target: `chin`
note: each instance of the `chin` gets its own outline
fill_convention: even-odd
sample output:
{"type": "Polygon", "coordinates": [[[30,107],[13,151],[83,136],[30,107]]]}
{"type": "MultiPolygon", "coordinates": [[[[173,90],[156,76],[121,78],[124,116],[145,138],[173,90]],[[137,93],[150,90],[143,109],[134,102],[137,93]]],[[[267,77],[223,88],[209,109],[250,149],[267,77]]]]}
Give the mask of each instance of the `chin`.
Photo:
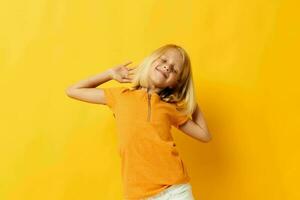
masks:
{"type": "Polygon", "coordinates": [[[151,81],[152,84],[156,87],[163,87],[166,85],[164,83],[158,80],[154,77],[152,77],[150,81],[151,81]]]}

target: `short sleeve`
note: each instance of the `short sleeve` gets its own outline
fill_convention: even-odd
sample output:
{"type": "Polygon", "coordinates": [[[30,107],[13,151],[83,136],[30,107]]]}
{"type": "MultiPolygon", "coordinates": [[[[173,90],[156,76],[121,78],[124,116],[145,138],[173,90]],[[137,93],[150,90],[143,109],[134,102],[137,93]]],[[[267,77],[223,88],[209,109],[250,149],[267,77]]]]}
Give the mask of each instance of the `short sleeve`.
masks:
{"type": "Polygon", "coordinates": [[[117,103],[120,99],[122,91],[127,88],[123,87],[110,87],[108,88],[101,88],[104,92],[106,100],[106,104],[111,110],[115,110],[114,109],[117,103]]]}
{"type": "Polygon", "coordinates": [[[172,108],[171,117],[171,124],[178,129],[179,129],[179,126],[183,124],[189,120],[190,119],[189,115],[185,114],[182,112],[176,109],[176,108],[175,106],[173,110],[172,108]]]}

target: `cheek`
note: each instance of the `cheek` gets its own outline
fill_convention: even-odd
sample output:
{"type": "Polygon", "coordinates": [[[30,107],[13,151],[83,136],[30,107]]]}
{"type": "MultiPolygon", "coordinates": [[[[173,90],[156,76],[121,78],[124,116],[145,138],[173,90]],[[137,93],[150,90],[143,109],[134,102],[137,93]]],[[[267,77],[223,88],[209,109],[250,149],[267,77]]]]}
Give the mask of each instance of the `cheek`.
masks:
{"type": "Polygon", "coordinates": [[[157,60],[155,61],[154,61],[152,66],[156,67],[161,63],[159,62],[161,61],[157,60]]]}
{"type": "Polygon", "coordinates": [[[155,62],[153,62],[150,69],[151,73],[155,71],[156,66],[157,66],[155,62]]]}
{"type": "Polygon", "coordinates": [[[156,75],[156,68],[155,70],[156,66],[152,66],[150,72],[151,75],[154,76],[156,75]]]}

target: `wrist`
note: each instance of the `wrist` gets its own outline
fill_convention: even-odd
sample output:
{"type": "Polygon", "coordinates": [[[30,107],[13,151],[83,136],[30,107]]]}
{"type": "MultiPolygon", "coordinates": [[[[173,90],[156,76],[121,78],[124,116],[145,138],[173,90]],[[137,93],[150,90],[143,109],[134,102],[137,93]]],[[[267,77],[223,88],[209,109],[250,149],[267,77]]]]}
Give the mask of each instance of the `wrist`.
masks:
{"type": "Polygon", "coordinates": [[[108,76],[112,81],[113,78],[113,70],[112,69],[108,69],[106,72],[108,76]]]}

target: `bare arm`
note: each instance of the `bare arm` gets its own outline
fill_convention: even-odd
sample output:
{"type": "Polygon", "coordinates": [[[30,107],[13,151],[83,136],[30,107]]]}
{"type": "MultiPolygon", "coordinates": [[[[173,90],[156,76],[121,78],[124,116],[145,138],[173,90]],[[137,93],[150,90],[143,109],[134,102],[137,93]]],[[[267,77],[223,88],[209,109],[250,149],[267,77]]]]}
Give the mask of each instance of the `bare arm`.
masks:
{"type": "Polygon", "coordinates": [[[65,89],[65,93],[70,97],[74,99],[86,102],[98,104],[106,104],[105,94],[103,90],[100,88],[95,88],[98,86],[106,82],[111,80],[115,80],[122,83],[129,82],[131,81],[132,77],[129,76],[133,74],[131,71],[133,70],[126,67],[124,67],[132,62],[126,62],[128,63],[111,68],[99,74],[94,75],[80,81],[71,85],[65,89]]]}
{"type": "Polygon", "coordinates": [[[194,138],[202,141],[203,142],[209,142],[212,138],[212,137],[209,131],[203,115],[198,105],[198,103],[196,109],[192,115],[192,119],[194,120],[189,120],[181,126],[179,127],[181,131],[194,138]]]}
{"type": "Polygon", "coordinates": [[[86,102],[100,104],[106,104],[105,96],[104,95],[104,91],[100,88],[95,88],[98,86],[108,81],[112,80],[111,68],[99,74],[94,75],[80,81],[74,84],[73,84],[66,88],[65,93],[70,97],[74,99],[86,102]]]}

